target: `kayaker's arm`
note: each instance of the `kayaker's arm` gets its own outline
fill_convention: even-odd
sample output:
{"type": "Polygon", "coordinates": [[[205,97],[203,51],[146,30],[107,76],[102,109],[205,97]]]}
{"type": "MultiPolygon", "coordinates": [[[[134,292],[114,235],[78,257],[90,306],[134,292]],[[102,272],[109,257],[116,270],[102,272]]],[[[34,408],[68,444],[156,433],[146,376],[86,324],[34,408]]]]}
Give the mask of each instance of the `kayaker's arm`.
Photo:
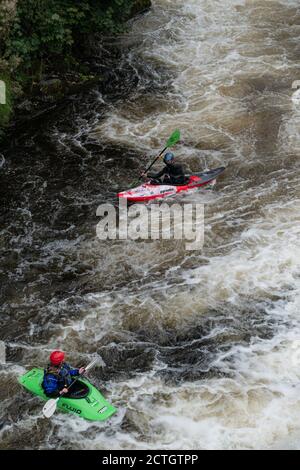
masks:
{"type": "Polygon", "coordinates": [[[73,376],[77,376],[81,374],[80,373],[79,369],[75,368],[77,369],[71,369],[70,368],[69,373],[73,378],[73,376]]]}
{"type": "Polygon", "coordinates": [[[166,167],[164,167],[160,172],[153,174],[155,173],[149,173],[146,175],[150,178],[157,179],[163,176],[166,172],[166,167]]]}
{"type": "Polygon", "coordinates": [[[71,376],[75,376],[82,375],[84,373],[85,369],[84,367],[78,368],[72,368],[71,366],[67,365],[68,369],[69,369],[69,373],[71,376]]]}

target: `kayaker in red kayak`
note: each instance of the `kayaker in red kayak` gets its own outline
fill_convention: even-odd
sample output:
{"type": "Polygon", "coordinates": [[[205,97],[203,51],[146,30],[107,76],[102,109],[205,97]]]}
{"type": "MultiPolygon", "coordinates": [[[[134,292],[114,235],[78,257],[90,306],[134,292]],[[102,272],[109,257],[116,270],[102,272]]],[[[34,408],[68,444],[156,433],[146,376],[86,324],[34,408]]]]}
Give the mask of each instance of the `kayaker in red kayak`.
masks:
{"type": "Polygon", "coordinates": [[[150,177],[153,183],[160,183],[172,185],[178,185],[186,183],[186,179],[183,168],[180,164],[175,164],[175,157],[173,153],[169,152],[165,155],[163,160],[166,166],[159,172],[155,174],[151,173],[144,173],[140,176],[145,177],[150,177]]]}
{"type": "Polygon", "coordinates": [[[62,394],[66,397],[78,398],[82,398],[82,395],[85,394],[88,389],[85,384],[84,384],[78,380],[68,389],[76,376],[83,374],[85,370],[84,368],[72,368],[71,366],[64,362],[66,354],[61,351],[53,351],[50,356],[50,363],[44,373],[44,378],[42,383],[42,387],[46,395],[51,398],[55,398],[62,394]]]}

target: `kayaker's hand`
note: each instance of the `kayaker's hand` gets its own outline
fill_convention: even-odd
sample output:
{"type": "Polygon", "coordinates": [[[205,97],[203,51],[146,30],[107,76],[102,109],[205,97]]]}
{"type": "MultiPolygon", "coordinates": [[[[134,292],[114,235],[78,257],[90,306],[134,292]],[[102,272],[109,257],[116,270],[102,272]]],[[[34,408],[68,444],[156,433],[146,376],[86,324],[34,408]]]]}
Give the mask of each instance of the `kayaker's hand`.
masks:
{"type": "Polygon", "coordinates": [[[68,388],[64,388],[60,391],[60,395],[68,393],[68,388]]]}
{"type": "Polygon", "coordinates": [[[140,177],[143,178],[147,176],[148,175],[144,172],[142,173],[141,173],[140,177]]]}
{"type": "Polygon", "coordinates": [[[79,370],[79,375],[80,375],[84,374],[85,370],[84,366],[83,368],[82,366],[79,370]]]}

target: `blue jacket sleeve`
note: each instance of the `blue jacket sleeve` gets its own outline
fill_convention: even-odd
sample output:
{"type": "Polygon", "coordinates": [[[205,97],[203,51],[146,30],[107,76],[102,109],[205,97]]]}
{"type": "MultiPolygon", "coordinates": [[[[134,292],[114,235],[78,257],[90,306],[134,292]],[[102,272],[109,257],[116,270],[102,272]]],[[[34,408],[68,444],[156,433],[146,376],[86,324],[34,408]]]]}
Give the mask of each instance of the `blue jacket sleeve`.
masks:
{"type": "Polygon", "coordinates": [[[78,376],[79,374],[79,369],[77,368],[73,368],[68,364],[66,362],[64,365],[66,371],[67,369],[68,374],[73,377],[74,376],[78,376]]]}

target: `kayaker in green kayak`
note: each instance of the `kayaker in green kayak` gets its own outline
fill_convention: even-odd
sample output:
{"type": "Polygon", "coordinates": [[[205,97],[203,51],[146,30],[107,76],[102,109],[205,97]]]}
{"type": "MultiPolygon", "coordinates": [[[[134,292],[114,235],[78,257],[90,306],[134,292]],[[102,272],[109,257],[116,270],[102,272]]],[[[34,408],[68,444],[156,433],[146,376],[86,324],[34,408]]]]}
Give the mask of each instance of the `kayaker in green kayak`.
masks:
{"type": "Polygon", "coordinates": [[[68,364],[64,362],[65,358],[65,353],[61,351],[53,351],[50,356],[50,363],[44,372],[44,376],[42,384],[42,387],[46,396],[50,398],[57,398],[63,393],[65,397],[78,398],[82,398],[88,394],[88,387],[82,382],[78,380],[70,387],[75,377],[83,374],[85,370],[84,368],[73,368],[68,364]]]}
{"type": "Polygon", "coordinates": [[[175,157],[173,153],[169,152],[165,155],[163,160],[166,166],[159,172],[155,174],[151,173],[142,173],[141,178],[146,176],[157,182],[165,184],[178,185],[186,183],[186,179],[182,165],[175,163],[175,157]],[[159,179],[163,177],[162,181],[159,179]]]}

